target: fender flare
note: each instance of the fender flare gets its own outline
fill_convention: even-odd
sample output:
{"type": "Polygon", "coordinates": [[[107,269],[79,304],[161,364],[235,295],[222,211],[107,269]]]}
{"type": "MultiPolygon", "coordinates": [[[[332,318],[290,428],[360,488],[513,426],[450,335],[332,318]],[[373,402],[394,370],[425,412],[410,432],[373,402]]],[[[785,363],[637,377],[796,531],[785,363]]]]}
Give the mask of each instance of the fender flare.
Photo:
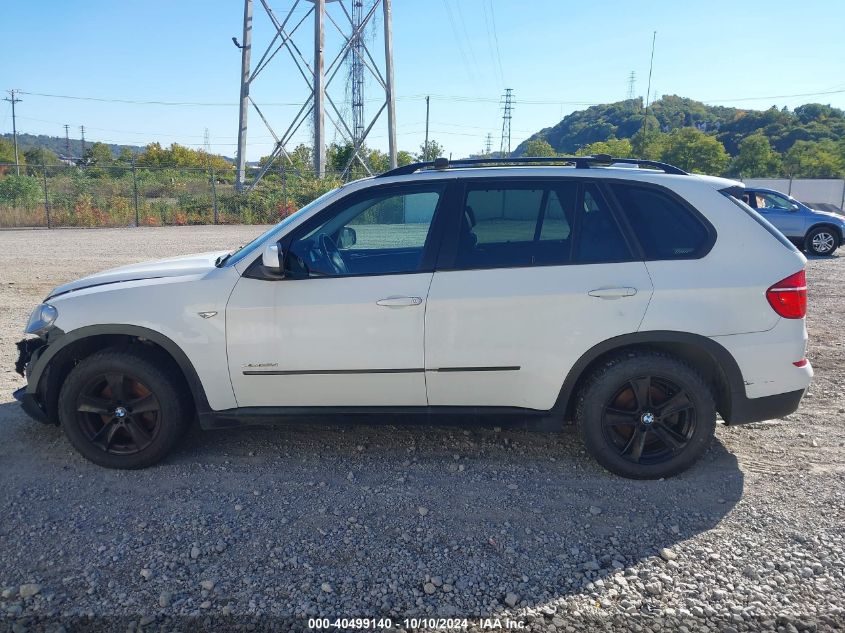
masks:
{"type": "Polygon", "coordinates": [[[727,382],[729,400],[726,411],[722,412],[724,419],[731,418],[731,403],[739,397],[745,398],[744,380],[740,368],[730,352],[717,342],[707,336],[682,332],[662,330],[655,330],[625,334],[605,340],[591,348],[581,356],[571,368],[564,381],[553,409],[557,415],[565,415],[569,409],[569,405],[579,381],[589,366],[600,357],[613,351],[633,346],[644,347],[677,343],[695,347],[708,354],[723,373],[727,382]]]}
{"type": "Polygon", "coordinates": [[[39,385],[52,360],[63,350],[72,344],[94,336],[109,335],[119,335],[135,337],[148,340],[165,350],[177,364],[186,380],[198,412],[210,410],[204,388],[192,363],[183,350],[172,340],[159,332],[140,326],[124,324],[97,324],[76,329],[53,338],[34,361],[29,375],[26,392],[34,396],[38,394],[39,385]]]}

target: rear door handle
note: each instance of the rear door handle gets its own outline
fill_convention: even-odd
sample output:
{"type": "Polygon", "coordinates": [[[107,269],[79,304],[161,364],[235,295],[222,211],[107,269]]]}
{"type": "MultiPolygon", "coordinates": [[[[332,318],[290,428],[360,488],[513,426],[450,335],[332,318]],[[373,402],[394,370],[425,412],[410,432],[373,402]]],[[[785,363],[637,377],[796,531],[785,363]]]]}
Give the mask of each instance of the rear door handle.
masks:
{"type": "Polygon", "coordinates": [[[419,297],[403,296],[396,296],[382,299],[376,302],[378,306],[394,307],[416,306],[421,304],[423,300],[419,297]]]}
{"type": "Polygon", "coordinates": [[[616,299],[633,296],[637,293],[637,289],[630,287],[615,287],[613,288],[603,288],[591,290],[587,293],[591,296],[604,299],[616,299]]]}

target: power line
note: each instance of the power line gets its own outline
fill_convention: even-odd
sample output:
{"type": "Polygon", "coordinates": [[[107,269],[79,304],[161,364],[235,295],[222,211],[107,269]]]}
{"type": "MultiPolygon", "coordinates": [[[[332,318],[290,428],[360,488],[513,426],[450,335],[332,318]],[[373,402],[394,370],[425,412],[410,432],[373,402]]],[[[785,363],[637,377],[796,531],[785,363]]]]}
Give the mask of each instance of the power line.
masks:
{"type": "MultiPolygon", "coordinates": [[[[133,105],[149,105],[166,106],[189,107],[236,107],[240,104],[233,102],[176,102],[153,100],[136,100],[116,98],[105,98],[71,95],[67,95],[18,91],[19,94],[42,97],[110,103],[119,103],[133,105]]],[[[292,102],[276,102],[262,104],[272,106],[298,106],[302,104],[292,102]]]]}
{"type": "Polygon", "coordinates": [[[492,25],[499,72],[503,84],[505,83],[501,61],[499,41],[497,31],[495,15],[495,11],[492,0],[488,0],[489,4],[492,25]]]}
{"type": "Polygon", "coordinates": [[[701,101],[712,103],[724,103],[745,101],[777,99],[821,96],[845,93],[845,89],[840,89],[838,90],[834,90],[811,93],[801,93],[769,96],[747,97],[723,99],[706,99],[701,101]]]}
{"type": "Polygon", "coordinates": [[[469,70],[469,61],[464,46],[463,41],[458,32],[453,14],[449,4],[451,0],[442,0],[447,13],[453,35],[457,44],[458,51],[463,61],[463,67],[471,79],[475,82],[475,77],[469,70]]]}
{"type": "MultiPolygon", "coordinates": [[[[113,99],[72,95],[51,94],[22,91],[15,90],[16,94],[41,97],[126,104],[131,105],[153,105],[179,107],[238,107],[238,102],[178,102],[133,100],[127,99],[113,99]]],[[[434,100],[475,103],[497,103],[501,99],[493,97],[483,97],[471,95],[462,95],[427,93],[396,96],[397,100],[404,101],[423,101],[427,96],[434,100]]],[[[778,99],[823,96],[845,93],[845,89],[836,89],[816,92],[760,96],[736,97],[712,99],[706,98],[698,100],[707,103],[723,103],[745,101],[778,99]]],[[[519,105],[566,105],[587,106],[598,105],[606,102],[598,100],[530,99],[525,100],[521,99],[519,105]]],[[[284,107],[300,106],[302,104],[291,102],[269,102],[261,105],[284,107]]],[[[384,99],[366,99],[367,103],[381,103],[384,99]]]]}

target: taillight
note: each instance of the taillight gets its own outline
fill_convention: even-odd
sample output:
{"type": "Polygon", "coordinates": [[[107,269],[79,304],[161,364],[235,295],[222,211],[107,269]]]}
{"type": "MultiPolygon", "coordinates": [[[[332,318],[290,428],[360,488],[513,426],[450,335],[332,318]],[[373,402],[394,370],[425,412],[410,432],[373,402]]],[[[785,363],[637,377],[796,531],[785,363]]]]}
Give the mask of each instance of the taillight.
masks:
{"type": "Polygon", "coordinates": [[[797,319],[805,317],[807,304],[807,291],[805,271],[802,270],[776,283],[767,290],[766,295],[768,301],[777,314],[784,318],[797,319]]]}

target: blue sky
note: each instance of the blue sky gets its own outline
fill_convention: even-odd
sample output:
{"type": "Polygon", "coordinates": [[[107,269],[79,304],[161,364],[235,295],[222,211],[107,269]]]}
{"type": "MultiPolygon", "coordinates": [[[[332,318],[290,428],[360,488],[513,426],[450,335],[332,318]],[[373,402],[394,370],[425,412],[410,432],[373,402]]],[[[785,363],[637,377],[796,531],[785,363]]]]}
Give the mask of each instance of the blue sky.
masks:
{"type": "MultiPolygon", "coordinates": [[[[500,97],[506,87],[514,89],[513,146],[538,129],[555,124],[563,115],[591,104],[625,99],[630,71],[636,72],[635,95],[646,93],[652,32],[657,31],[652,94],[675,94],[730,106],[759,109],[817,101],[845,108],[845,55],[840,28],[845,22],[845,1],[766,1],[652,2],[536,0],[393,0],[398,142],[400,149],[416,151],[424,138],[425,94],[431,94],[431,136],[456,157],[481,150],[489,131],[497,149],[501,130],[500,97]],[[814,96],[782,97],[807,93],[830,93],[814,96]]],[[[154,141],[200,146],[207,127],[213,151],[233,156],[236,143],[240,56],[230,37],[241,37],[242,0],[136,0],[132,2],[48,0],[38,2],[7,2],[3,9],[1,89],[16,88],[25,92],[132,101],[159,101],[218,105],[162,105],[81,100],[22,94],[18,110],[18,131],[62,135],[65,122],[78,138],[78,125],[86,125],[86,139],[138,144],[154,141]]],[[[262,107],[274,128],[281,134],[296,111],[305,94],[305,85],[290,61],[280,55],[251,87],[254,99],[262,107]]],[[[254,111],[250,112],[249,160],[269,153],[274,142],[254,111]]],[[[254,62],[274,33],[259,0],[255,0],[254,62]]],[[[342,109],[347,85],[343,70],[328,91],[342,109]]],[[[386,123],[380,122],[374,128],[368,145],[386,149],[386,123]]],[[[295,39],[310,57],[311,21],[306,21],[295,39]]],[[[10,104],[0,101],[0,131],[11,131],[10,104]]],[[[329,59],[341,44],[329,22],[326,46],[329,59]]],[[[368,115],[375,113],[376,85],[370,81],[366,87],[368,115]]],[[[292,6],[294,0],[269,0],[280,17],[292,6]]],[[[372,39],[373,56],[383,60],[379,31],[372,39]]],[[[305,125],[293,141],[306,141],[310,132],[305,125]]],[[[344,19],[337,6],[328,5],[333,15],[344,19]]],[[[338,138],[327,122],[329,141],[338,138]]]]}

